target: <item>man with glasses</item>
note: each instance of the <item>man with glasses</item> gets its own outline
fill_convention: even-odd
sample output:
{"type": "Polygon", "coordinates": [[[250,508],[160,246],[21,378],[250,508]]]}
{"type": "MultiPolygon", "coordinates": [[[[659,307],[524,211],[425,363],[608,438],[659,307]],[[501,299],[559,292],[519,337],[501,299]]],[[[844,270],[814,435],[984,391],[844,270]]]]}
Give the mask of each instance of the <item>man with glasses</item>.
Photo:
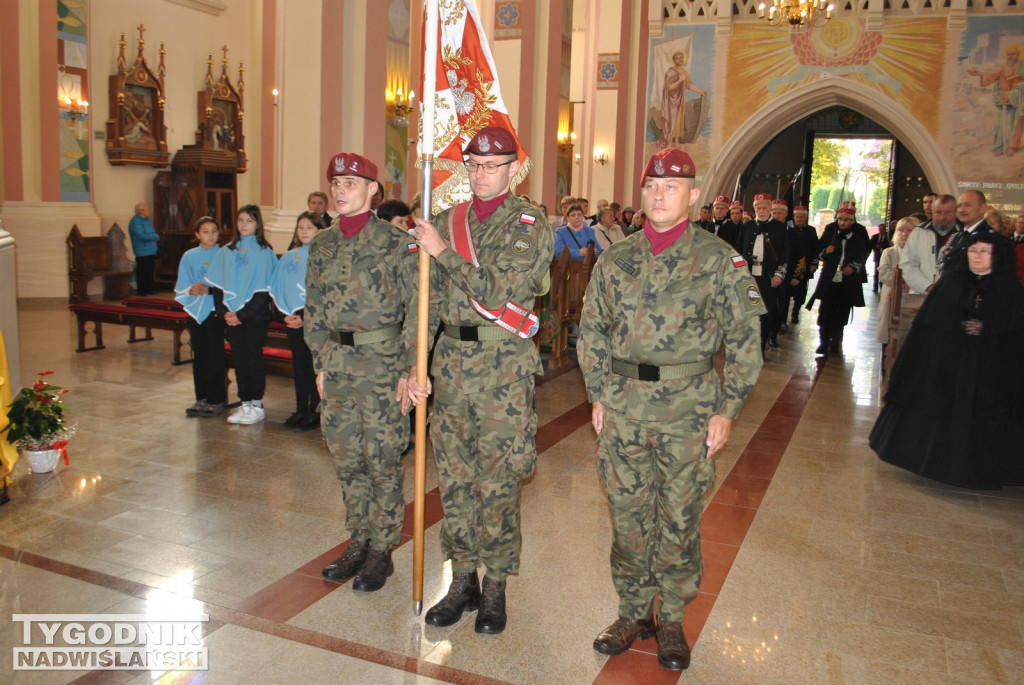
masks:
{"type": "MultiPolygon", "coordinates": [[[[506,628],[505,578],[518,573],[521,547],[520,494],[522,481],[533,473],[536,462],[535,376],[544,372],[533,336],[537,322],[531,311],[535,296],[544,293],[553,251],[553,234],[543,213],[509,191],[520,166],[515,137],[505,129],[489,125],[477,133],[463,151],[473,199],[437,214],[432,224],[416,218],[416,243],[433,258],[431,273],[430,338],[440,322],[444,325],[432,361],[432,376],[437,385],[430,428],[444,513],[440,540],[445,558],[451,561],[452,582],[445,597],[428,611],[424,620],[432,626],[451,626],[461,619],[463,612],[480,609],[474,626],[477,633],[498,634],[506,628]],[[481,586],[477,577],[480,564],[487,569],[481,586]]],[[[418,386],[414,368],[409,375],[409,400],[418,405],[432,389],[418,386]]]]}

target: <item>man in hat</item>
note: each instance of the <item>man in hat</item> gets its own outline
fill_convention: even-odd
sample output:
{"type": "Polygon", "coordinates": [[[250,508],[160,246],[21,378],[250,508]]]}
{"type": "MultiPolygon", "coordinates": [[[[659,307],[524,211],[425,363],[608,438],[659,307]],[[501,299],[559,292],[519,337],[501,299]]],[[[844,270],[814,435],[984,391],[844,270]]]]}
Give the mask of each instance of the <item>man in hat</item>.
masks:
{"type": "Polygon", "coordinates": [[[794,262],[791,255],[787,271],[785,308],[784,306],[781,319],[785,320],[789,309],[790,300],[793,301],[791,324],[799,324],[799,310],[806,300],[809,281],[817,269],[819,260],[818,247],[818,237],[816,228],[808,224],[808,208],[804,206],[796,206],[793,210],[793,226],[788,229],[790,246],[798,245],[802,251],[801,258],[794,262]]]}
{"type": "Polygon", "coordinates": [[[369,206],[378,186],[376,164],[359,154],[342,152],[330,159],[326,174],[339,215],[330,229],[319,232],[311,241],[307,266],[304,332],[313,357],[317,385],[321,398],[322,431],[341,483],[350,541],[343,554],[321,571],[326,580],[339,581],[354,577],[353,590],[371,592],[381,588],[393,571],[391,548],[399,543],[405,510],[401,456],[409,442],[409,426],[395,392],[405,393],[404,374],[415,351],[406,347],[403,328],[415,338],[415,321],[408,315],[416,310],[417,258],[409,252],[410,236],[399,227],[373,217],[369,206]]]}
{"type": "Polygon", "coordinates": [[[816,351],[818,355],[841,354],[845,326],[849,319],[852,307],[865,307],[862,284],[866,282],[865,266],[870,250],[866,232],[856,230],[855,207],[852,202],[844,202],[838,211],[834,230],[831,223],[822,236],[821,273],[814,294],[807,306],[809,311],[815,298],[821,300],[818,318],[820,344],[816,351]]]}
{"type": "Polygon", "coordinates": [[[771,217],[772,199],[768,193],[754,195],[754,208],[757,220],[747,222],[743,227],[737,249],[745,258],[764,300],[766,313],[761,319],[761,346],[763,354],[766,344],[778,347],[776,336],[781,315],[780,296],[788,263],[788,243],[785,225],[771,217]]]}
{"type": "Polygon", "coordinates": [[[700,193],[692,186],[696,168],[687,152],[668,148],[650,157],[642,176],[642,206],[648,217],[642,235],[614,244],[596,264],[585,298],[578,351],[592,408],[592,423],[599,437],[599,470],[611,509],[613,528],[611,572],[619,596],[618,619],[598,635],[593,648],[604,655],[625,652],[635,640],[657,635],[659,665],[678,671],[689,666],[690,652],[681,625],[687,604],[697,596],[702,567],[699,532],[705,497],[715,479],[714,457],[725,445],[744,398],[755,383],[762,364],[758,343],[758,318],[764,311],[759,292],[741,256],[727,245],[688,224],[689,209],[700,193]],[[723,343],[726,361],[724,386],[712,365],[712,357],[723,343]]]}
{"type": "MultiPolygon", "coordinates": [[[[454,625],[466,610],[479,609],[474,629],[479,633],[502,633],[507,621],[505,602],[506,578],[519,572],[521,541],[519,504],[522,481],[533,473],[537,457],[534,439],[537,427],[534,376],[544,372],[532,335],[538,324],[531,311],[535,296],[544,293],[553,251],[553,234],[543,214],[508,191],[520,167],[515,136],[504,128],[488,126],[478,132],[463,151],[473,199],[437,214],[432,224],[416,218],[416,243],[433,258],[430,316],[431,337],[439,322],[445,327],[433,355],[432,376],[436,384],[431,429],[444,515],[441,532],[442,550],[452,565],[452,581],[446,596],[426,612],[426,623],[437,626],[454,625]],[[477,574],[480,565],[487,569],[481,585],[477,574]]],[[[417,405],[431,390],[418,385],[412,368],[409,385],[409,398],[417,405]]]]}
{"type": "MultiPolygon", "coordinates": [[[[739,236],[740,228],[740,224],[734,222],[730,217],[730,199],[726,196],[721,195],[715,197],[712,207],[713,217],[712,224],[709,230],[715,235],[734,247],[739,236]]],[[[740,210],[742,213],[742,205],[740,205],[740,210]]]]}

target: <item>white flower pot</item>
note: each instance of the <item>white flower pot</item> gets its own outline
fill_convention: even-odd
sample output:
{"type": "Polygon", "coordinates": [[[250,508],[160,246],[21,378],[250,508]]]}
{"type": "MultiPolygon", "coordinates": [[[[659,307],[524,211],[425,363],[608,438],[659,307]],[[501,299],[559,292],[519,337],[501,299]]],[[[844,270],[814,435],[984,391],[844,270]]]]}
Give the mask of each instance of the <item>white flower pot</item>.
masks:
{"type": "Polygon", "coordinates": [[[25,448],[24,452],[29,464],[30,468],[33,473],[48,473],[53,471],[61,454],[61,449],[33,449],[25,448]]]}

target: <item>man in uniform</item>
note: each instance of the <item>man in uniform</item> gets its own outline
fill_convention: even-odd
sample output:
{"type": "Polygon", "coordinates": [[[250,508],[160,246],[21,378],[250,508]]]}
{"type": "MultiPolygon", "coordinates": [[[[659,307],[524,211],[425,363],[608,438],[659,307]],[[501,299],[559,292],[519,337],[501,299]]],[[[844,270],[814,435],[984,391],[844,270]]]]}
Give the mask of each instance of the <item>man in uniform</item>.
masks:
{"type": "Polygon", "coordinates": [[[761,345],[763,353],[766,344],[778,347],[776,335],[781,314],[780,294],[788,263],[788,243],[785,225],[771,217],[772,199],[769,194],[756,194],[753,203],[757,221],[749,221],[743,225],[740,239],[737,249],[744,257],[764,299],[766,313],[761,320],[761,345]]]}
{"type": "Polygon", "coordinates": [[[409,421],[404,419],[396,393],[405,394],[404,373],[410,363],[402,328],[416,323],[407,315],[415,311],[417,258],[408,249],[411,239],[406,232],[371,215],[370,204],[378,185],[376,164],[354,153],[339,153],[330,160],[326,173],[339,215],[332,228],[319,232],[311,241],[307,269],[304,332],[313,357],[321,403],[322,431],[341,483],[350,542],[343,554],[321,571],[326,580],[341,581],[355,576],[353,589],[367,592],[380,589],[394,570],[390,552],[400,541],[405,509],[401,457],[409,442],[409,421]]]}
{"type": "MultiPolygon", "coordinates": [[[[739,237],[740,228],[740,224],[734,222],[730,217],[730,199],[726,196],[716,196],[712,208],[713,217],[712,224],[708,230],[734,247],[739,237]]],[[[742,212],[742,205],[740,205],[740,215],[742,212]]]]}
{"type": "MultiPolygon", "coordinates": [[[[505,588],[508,575],[518,574],[521,544],[519,499],[522,481],[533,473],[536,462],[535,377],[544,371],[532,336],[537,322],[531,311],[535,296],[543,293],[553,253],[553,234],[544,215],[509,192],[512,179],[520,169],[514,135],[501,127],[489,126],[477,132],[464,151],[473,199],[437,214],[433,224],[416,219],[416,241],[433,259],[430,314],[431,337],[439,321],[445,326],[434,353],[432,376],[436,385],[431,429],[444,515],[440,537],[444,554],[452,563],[452,581],[446,596],[426,613],[426,623],[446,627],[457,622],[465,611],[479,609],[475,627],[477,633],[499,634],[506,627],[505,588]],[[484,565],[487,571],[480,586],[477,568],[484,565]]],[[[418,386],[414,369],[410,372],[409,397],[417,405],[431,389],[418,386]]]]}
{"type": "Polygon", "coordinates": [[[821,300],[818,319],[820,342],[816,355],[843,354],[842,345],[845,326],[849,320],[852,307],[865,307],[862,284],[866,282],[866,263],[870,250],[866,233],[856,229],[855,208],[852,202],[842,204],[837,215],[837,220],[826,229],[821,238],[821,267],[822,273],[810,302],[807,306],[809,311],[815,298],[821,300]]]}
{"type": "Polygon", "coordinates": [[[808,224],[808,208],[804,206],[796,206],[793,210],[793,226],[788,229],[790,247],[797,243],[802,249],[802,258],[794,262],[791,255],[787,270],[786,295],[785,306],[782,312],[782,319],[785,320],[791,299],[793,303],[791,324],[799,324],[799,310],[806,300],[809,281],[817,269],[819,261],[818,238],[816,228],[808,224]]]}
{"type": "Polygon", "coordinates": [[[613,529],[611,572],[619,598],[618,619],[595,638],[594,649],[603,654],[618,654],[628,649],[634,640],[657,635],[659,665],[671,671],[688,667],[691,655],[681,625],[687,604],[697,596],[702,567],[699,532],[705,497],[716,477],[713,457],[726,443],[744,398],[756,381],[762,362],[758,344],[758,318],[764,311],[760,294],[740,255],[720,241],[689,225],[687,214],[700,193],[693,186],[695,167],[687,152],[669,148],[650,157],[642,176],[642,202],[649,219],[640,233],[612,246],[596,264],[585,298],[578,352],[592,406],[592,423],[599,437],[598,466],[611,510],[613,529]],[[724,387],[712,365],[712,357],[724,342],[726,355],[724,387]]]}

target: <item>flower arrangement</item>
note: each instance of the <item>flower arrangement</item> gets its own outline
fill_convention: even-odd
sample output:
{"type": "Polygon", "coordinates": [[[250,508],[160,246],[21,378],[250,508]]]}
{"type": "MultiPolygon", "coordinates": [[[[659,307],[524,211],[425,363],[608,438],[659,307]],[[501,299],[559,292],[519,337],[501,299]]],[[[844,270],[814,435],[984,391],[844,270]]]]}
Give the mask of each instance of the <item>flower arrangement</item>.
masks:
{"type": "Polygon", "coordinates": [[[14,398],[10,410],[6,413],[9,423],[5,430],[7,440],[21,449],[62,449],[66,453],[65,446],[68,439],[74,435],[77,430],[77,424],[68,424],[62,398],[69,390],[48,383],[44,378],[52,374],[52,371],[41,371],[32,386],[22,388],[14,398]]]}

